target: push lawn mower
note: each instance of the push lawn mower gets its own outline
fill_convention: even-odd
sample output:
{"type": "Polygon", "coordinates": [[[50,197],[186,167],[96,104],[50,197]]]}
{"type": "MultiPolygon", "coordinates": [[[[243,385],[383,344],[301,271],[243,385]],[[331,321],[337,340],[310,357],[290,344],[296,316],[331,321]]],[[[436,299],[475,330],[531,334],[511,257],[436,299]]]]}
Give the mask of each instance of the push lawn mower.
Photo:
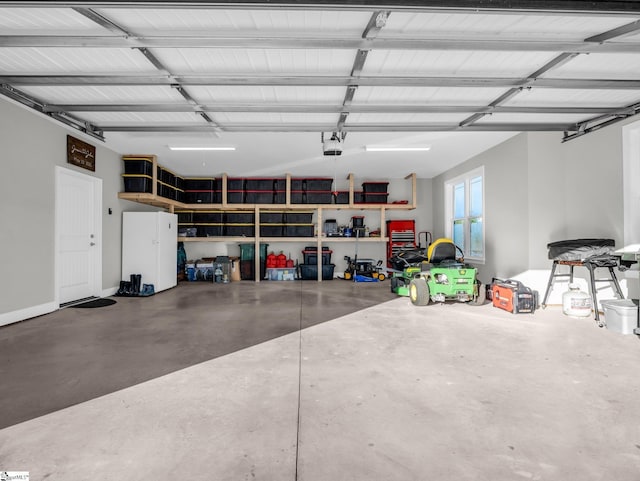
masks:
{"type": "MultiPolygon", "coordinates": [[[[400,275],[395,275],[391,280],[391,290],[397,294],[409,296],[414,305],[426,305],[430,302],[443,302],[447,300],[454,300],[462,302],[469,302],[474,305],[483,305],[485,298],[485,287],[477,278],[477,270],[464,263],[461,250],[449,239],[441,238],[429,245],[426,254],[426,259],[413,264],[406,266],[400,275]]],[[[391,262],[399,262],[396,258],[391,262]]],[[[402,256],[406,260],[408,256],[402,256]]]]}

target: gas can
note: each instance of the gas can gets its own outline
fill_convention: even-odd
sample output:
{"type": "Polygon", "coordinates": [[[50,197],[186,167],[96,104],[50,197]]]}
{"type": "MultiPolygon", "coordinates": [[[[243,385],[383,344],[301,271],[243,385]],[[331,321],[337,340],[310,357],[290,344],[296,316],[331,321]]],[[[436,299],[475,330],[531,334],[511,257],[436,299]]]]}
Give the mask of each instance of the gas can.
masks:
{"type": "Polygon", "coordinates": [[[591,316],[592,308],[591,296],[587,293],[581,290],[578,284],[573,283],[569,285],[569,290],[564,293],[562,297],[563,301],[563,314],[573,317],[587,317],[591,316]]]}

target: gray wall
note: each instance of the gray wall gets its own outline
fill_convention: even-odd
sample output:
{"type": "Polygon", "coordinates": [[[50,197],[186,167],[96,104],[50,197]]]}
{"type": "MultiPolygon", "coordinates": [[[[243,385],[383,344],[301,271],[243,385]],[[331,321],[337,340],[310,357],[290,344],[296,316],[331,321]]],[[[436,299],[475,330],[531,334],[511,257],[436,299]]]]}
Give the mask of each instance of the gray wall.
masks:
{"type": "MultiPolygon", "coordinates": [[[[493,277],[525,277],[543,296],[551,265],[548,255],[547,243],[559,240],[578,238],[612,238],[620,248],[624,245],[622,126],[631,123],[631,119],[562,144],[560,133],[542,132],[522,133],[433,179],[433,215],[435,230],[440,235],[444,234],[444,182],[482,165],[485,167],[485,197],[486,255],[485,264],[478,266],[481,280],[486,283],[493,277]]],[[[586,270],[577,269],[576,276],[586,278],[586,270]]]]}
{"type": "Polygon", "coordinates": [[[444,185],[447,181],[478,167],[484,166],[485,184],[485,263],[477,265],[482,282],[489,282],[493,276],[510,277],[527,269],[528,263],[527,255],[529,242],[528,233],[528,189],[527,138],[526,134],[519,134],[433,179],[433,207],[434,239],[445,235],[445,200],[444,185]]]}
{"type": "Polygon", "coordinates": [[[103,203],[103,219],[102,288],[107,291],[119,285],[121,265],[121,214],[123,210],[150,210],[145,206],[119,200],[116,195],[122,188],[120,155],[102,146],[100,142],[25,109],[5,99],[0,99],[0,144],[2,148],[2,174],[0,178],[0,248],[3,274],[0,278],[0,314],[27,309],[53,303],[55,296],[54,248],[55,214],[55,166],[60,166],[102,179],[103,203]],[[77,168],[66,163],[66,137],[69,134],[96,146],[96,173],[77,168]],[[107,214],[108,208],[112,209],[112,215],[107,214]]]}

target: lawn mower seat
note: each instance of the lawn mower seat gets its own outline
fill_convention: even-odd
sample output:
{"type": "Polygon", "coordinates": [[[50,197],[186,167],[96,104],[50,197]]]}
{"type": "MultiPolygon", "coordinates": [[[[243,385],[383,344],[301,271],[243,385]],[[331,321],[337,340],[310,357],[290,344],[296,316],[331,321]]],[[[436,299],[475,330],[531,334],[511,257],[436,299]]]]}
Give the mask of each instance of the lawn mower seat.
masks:
{"type": "Polygon", "coordinates": [[[445,238],[438,239],[429,246],[427,253],[428,261],[432,264],[439,264],[446,261],[456,261],[456,247],[452,240],[445,238]]]}

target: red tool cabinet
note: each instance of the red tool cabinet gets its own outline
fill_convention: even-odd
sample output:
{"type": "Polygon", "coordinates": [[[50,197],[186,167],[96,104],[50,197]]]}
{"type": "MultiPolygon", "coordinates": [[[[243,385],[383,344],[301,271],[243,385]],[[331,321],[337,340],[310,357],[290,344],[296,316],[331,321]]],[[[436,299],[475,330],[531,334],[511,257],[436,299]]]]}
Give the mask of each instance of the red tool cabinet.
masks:
{"type": "Polygon", "coordinates": [[[393,267],[388,263],[390,258],[403,248],[414,248],[416,245],[416,241],[415,220],[387,220],[386,224],[387,224],[386,232],[389,239],[387,246],[387,266],[391,268],[393,267]]]}

